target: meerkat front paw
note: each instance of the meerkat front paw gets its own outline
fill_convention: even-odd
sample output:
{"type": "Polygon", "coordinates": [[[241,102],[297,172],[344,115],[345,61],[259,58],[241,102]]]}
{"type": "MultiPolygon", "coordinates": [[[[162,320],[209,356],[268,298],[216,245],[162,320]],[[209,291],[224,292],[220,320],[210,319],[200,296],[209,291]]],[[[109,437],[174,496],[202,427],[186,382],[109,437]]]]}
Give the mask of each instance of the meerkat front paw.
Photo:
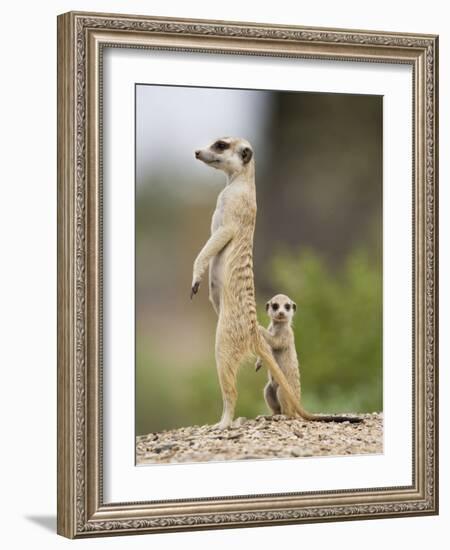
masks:
{"type": "Polygon", "coordinates": [[[258,358],[255,364],[255,369],[256,373],[263,365],[263,363],[261,359],[262,358],[258,358]]]}

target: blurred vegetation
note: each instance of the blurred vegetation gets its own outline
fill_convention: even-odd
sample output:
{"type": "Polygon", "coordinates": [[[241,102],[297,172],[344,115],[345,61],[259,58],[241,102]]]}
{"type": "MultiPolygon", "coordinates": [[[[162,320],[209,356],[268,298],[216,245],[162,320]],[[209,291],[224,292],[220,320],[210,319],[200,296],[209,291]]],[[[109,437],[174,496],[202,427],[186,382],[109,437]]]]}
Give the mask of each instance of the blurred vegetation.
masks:
{"type": "MultiPolygon", "coordinates": [[[[137,362],[137,376],[140,382],[136,387],[136,434],[138,435],[191,425],[213,424],[219,420],[222,410],[222,400],[213,356],[208,363],[190,364],[176,373],[176,378],[172,369],[166,369],[163,364],[150,355],[141,355],[137,362]]],[[[265,414],[265,404],[261,394],[264,382],[262,373],[256,374],[251,362],[240,370],[238,379],[239,395],[236,416],[254,417],[260,414],[265,414]]]]}
{"type": "Polygon", "coordinates": [[[273,275],[280,288],[296,302],[298,307],[294,322],[297,353],[299,357],[304,405],[311,410],[327,412],[349,411],[370,412],[382,410],[382,288],[381,267],[370,261],[369,254],[363,249],[357,249],[351,253],[338,271],[332,271],[319,256],[311,251],[305,251],[297,256],[287,253],[281,253],[273,260],[273,275]]]}
{"type": "MultiPolygon", "coordinates": [[[[381,97],[281,92],[253,92],[262,95],[268,132],[258,136],[262,147],[255,151],[258,209],[255,237],[255,282],[260,324],[268,325],[264,303],[276,293],[287,293],[298,305],[294,326],[300,365],[304,407],[314,412],[370,412],[382,410],[382,102],[381,97]]],[[[224,183],[224,175],[195,163],[191,150],[175,164],[171,159],[152,170],[145,167],[145,158],[137,157],[136,218],[136,435],[194,424],[210,424],[219,420],[222,404],[214,357],[214,341],[217,318],[209,303],[206,278],[193,302],[189,298],[193,261],[209,234],[211,217],[217,195],[224,183]]],[[[262,394],[266,379],[265,371],[254,372],[254,361],[249,361],[239,372],[237,416],[253,417],[268,412],[262,394]]],[[[174,115],[165,120],[165,132],[161,132],[144,118],[137,118],[137,123],[148,127],[142,135],[157,135],[160,140],[168,139],[178,131],[177,110],[185,98],[180,87],[180,99],[172,105],[174,115]]],[[[243,134],[252,140],[258,126],[250,124],[243,134]]],[[[196,118],[195,124],[204,124],[207,133],[208,117],[196,118]]],[[[227,126],[227,135],[233,135],[233,128],[227,126]]]]}

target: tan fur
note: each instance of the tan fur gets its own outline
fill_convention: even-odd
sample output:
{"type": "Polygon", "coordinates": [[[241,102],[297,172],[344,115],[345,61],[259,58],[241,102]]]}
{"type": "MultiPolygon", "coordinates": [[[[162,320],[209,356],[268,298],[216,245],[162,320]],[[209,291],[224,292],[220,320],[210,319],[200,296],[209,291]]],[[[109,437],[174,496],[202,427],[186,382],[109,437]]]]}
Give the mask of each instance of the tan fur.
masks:
{"type": "MultiPolygon", "coordinates": [[[[292,326],[292,322],[296,309],[296,304],[287,295],[279,294],[270,299],[265,306],[271,321],[267,329],[260,328],[264,338],[271,348],[275,361],[286,378],[298,404],[301,403],[301,390],[299,364],[295,346],[295,340],[292,326]]],[[[272,375],[271,369],[268,373],[268,381],[264,389],[264,398],[269,408],[273,414],[282,414],[292,418],[298,415],[299,408],[292,406],[290,394],[286,395],[285,389],[279,385],[272,375]]],[[[342,422],[346,421],[353,422],[359,422],[361,418],[355,417],[317,415],[308,412],[300,405],[300,416],[308,420],[342,422]]],[[[262,362],[259,357],[256,363],[256,371],[262,366],[262,362]]]]}
{"type": "Polygon", "coordinates": [[[197,293],[208,266],[210,278],[210,299],[218,317],[215,351],[217,369],[223,400],[223,412],[218,427],[222,429],[229,427],[233,420],[237,396],[236,379],[239,366],[250,354],[259,355],[270,370],[273,377],[284,390],[286,400],[290,402],[293,411],[301,412],[297,399],[281,370],[274,360],[269,346],[261,335],[257,321],[253,272],[253,240],[257,207],[256,202],[254,157],[251,146],[246,140],[238,138],[221,138],[207,148],[196,151],[196,158],[213,167],[224,171],[228,178],[227,185],[218,196],[216,209],[212,219],[211,236],[194,262],[191,297],[197,293]]]}

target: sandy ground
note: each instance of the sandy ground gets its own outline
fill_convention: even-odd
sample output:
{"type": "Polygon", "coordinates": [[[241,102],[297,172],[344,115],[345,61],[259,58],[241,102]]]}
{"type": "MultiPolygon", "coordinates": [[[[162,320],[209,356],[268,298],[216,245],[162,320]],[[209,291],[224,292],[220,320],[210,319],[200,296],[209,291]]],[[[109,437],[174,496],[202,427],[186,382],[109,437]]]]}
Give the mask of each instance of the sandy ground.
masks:
{"type": "Polygon", "coordinates": [[[305,457],[332,455],[335,456],[361,454],[374,454],[383,452],[383,413],[362,414],[363,422],[356,424],[346,422],[342,423],[308,422],[298,419],[288,419],[280,415],[270,417],[260,416],[255,419],[238,418],[230,429],[220,431],[209,425],[201,426],[192,426],[136,437],[136,464],[199,462],[230,460],[305,457]]]}

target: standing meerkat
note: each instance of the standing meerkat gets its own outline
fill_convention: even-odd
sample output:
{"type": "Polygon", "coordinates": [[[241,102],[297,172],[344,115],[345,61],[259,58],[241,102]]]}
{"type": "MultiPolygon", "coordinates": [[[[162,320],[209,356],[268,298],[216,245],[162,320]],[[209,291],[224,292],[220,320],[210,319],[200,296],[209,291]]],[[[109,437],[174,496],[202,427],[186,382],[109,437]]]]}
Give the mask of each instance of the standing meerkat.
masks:
{"type": "Polygon", "coordinates": [[[218,196],[216,209],[212,218],[211,235],[194,262],[191,298],[197,293],[205,273],[209,266],[209,298],[218,316],[215,347],[216,364],[223,400],[223,413],[217,428],[226,429],[233,421],[237,396],[236,379],[239,365],[251,354],[260,356],[279,386],[284,389],[286,400],[291,402],[292,410],[301,415],[302,411],[296,397],[273,356],[270,348],[261,334],[257,321],[253,272],[253,240],[257,207],[256,202],[254,154],[250,143],[244,139],[225,137],[217,140],[208,147],[195,151],[195,157],[209,166],[223,171],[227,177],[226,186],[218,196]]]}
{"type": "MultiPolygon", "coordinates": [[[[271,348],[274,358],[287,380],[292,392],[295,396],[297,403],[301,403],[301,390],[299,364],[295,344],[294,333],[292,327],[292,320],[297,308],[296,304],[287,295],[279,294],[269,300],[266,304],[266,310],[271,320],[267,329],[260,328],[264,338],[271,348]]],[[[284,388],[279,385],[272,375],[271,369],[269,370],[267,383],[264,389],[264,397],[267,405],[273,414],[282,414],[289,417],[296,416],[298,411],[296,407],[292,407],[290,396],[285,394],[284,388]]],[[[332,416],[311,414],[302,408],[301,416],[307,420],[312,420],[330,422],[361,422],[359,417],[332,416]]],[[[262,366],[262,362],[259,357],[256,363],[256,371],[262,366]]]]}

